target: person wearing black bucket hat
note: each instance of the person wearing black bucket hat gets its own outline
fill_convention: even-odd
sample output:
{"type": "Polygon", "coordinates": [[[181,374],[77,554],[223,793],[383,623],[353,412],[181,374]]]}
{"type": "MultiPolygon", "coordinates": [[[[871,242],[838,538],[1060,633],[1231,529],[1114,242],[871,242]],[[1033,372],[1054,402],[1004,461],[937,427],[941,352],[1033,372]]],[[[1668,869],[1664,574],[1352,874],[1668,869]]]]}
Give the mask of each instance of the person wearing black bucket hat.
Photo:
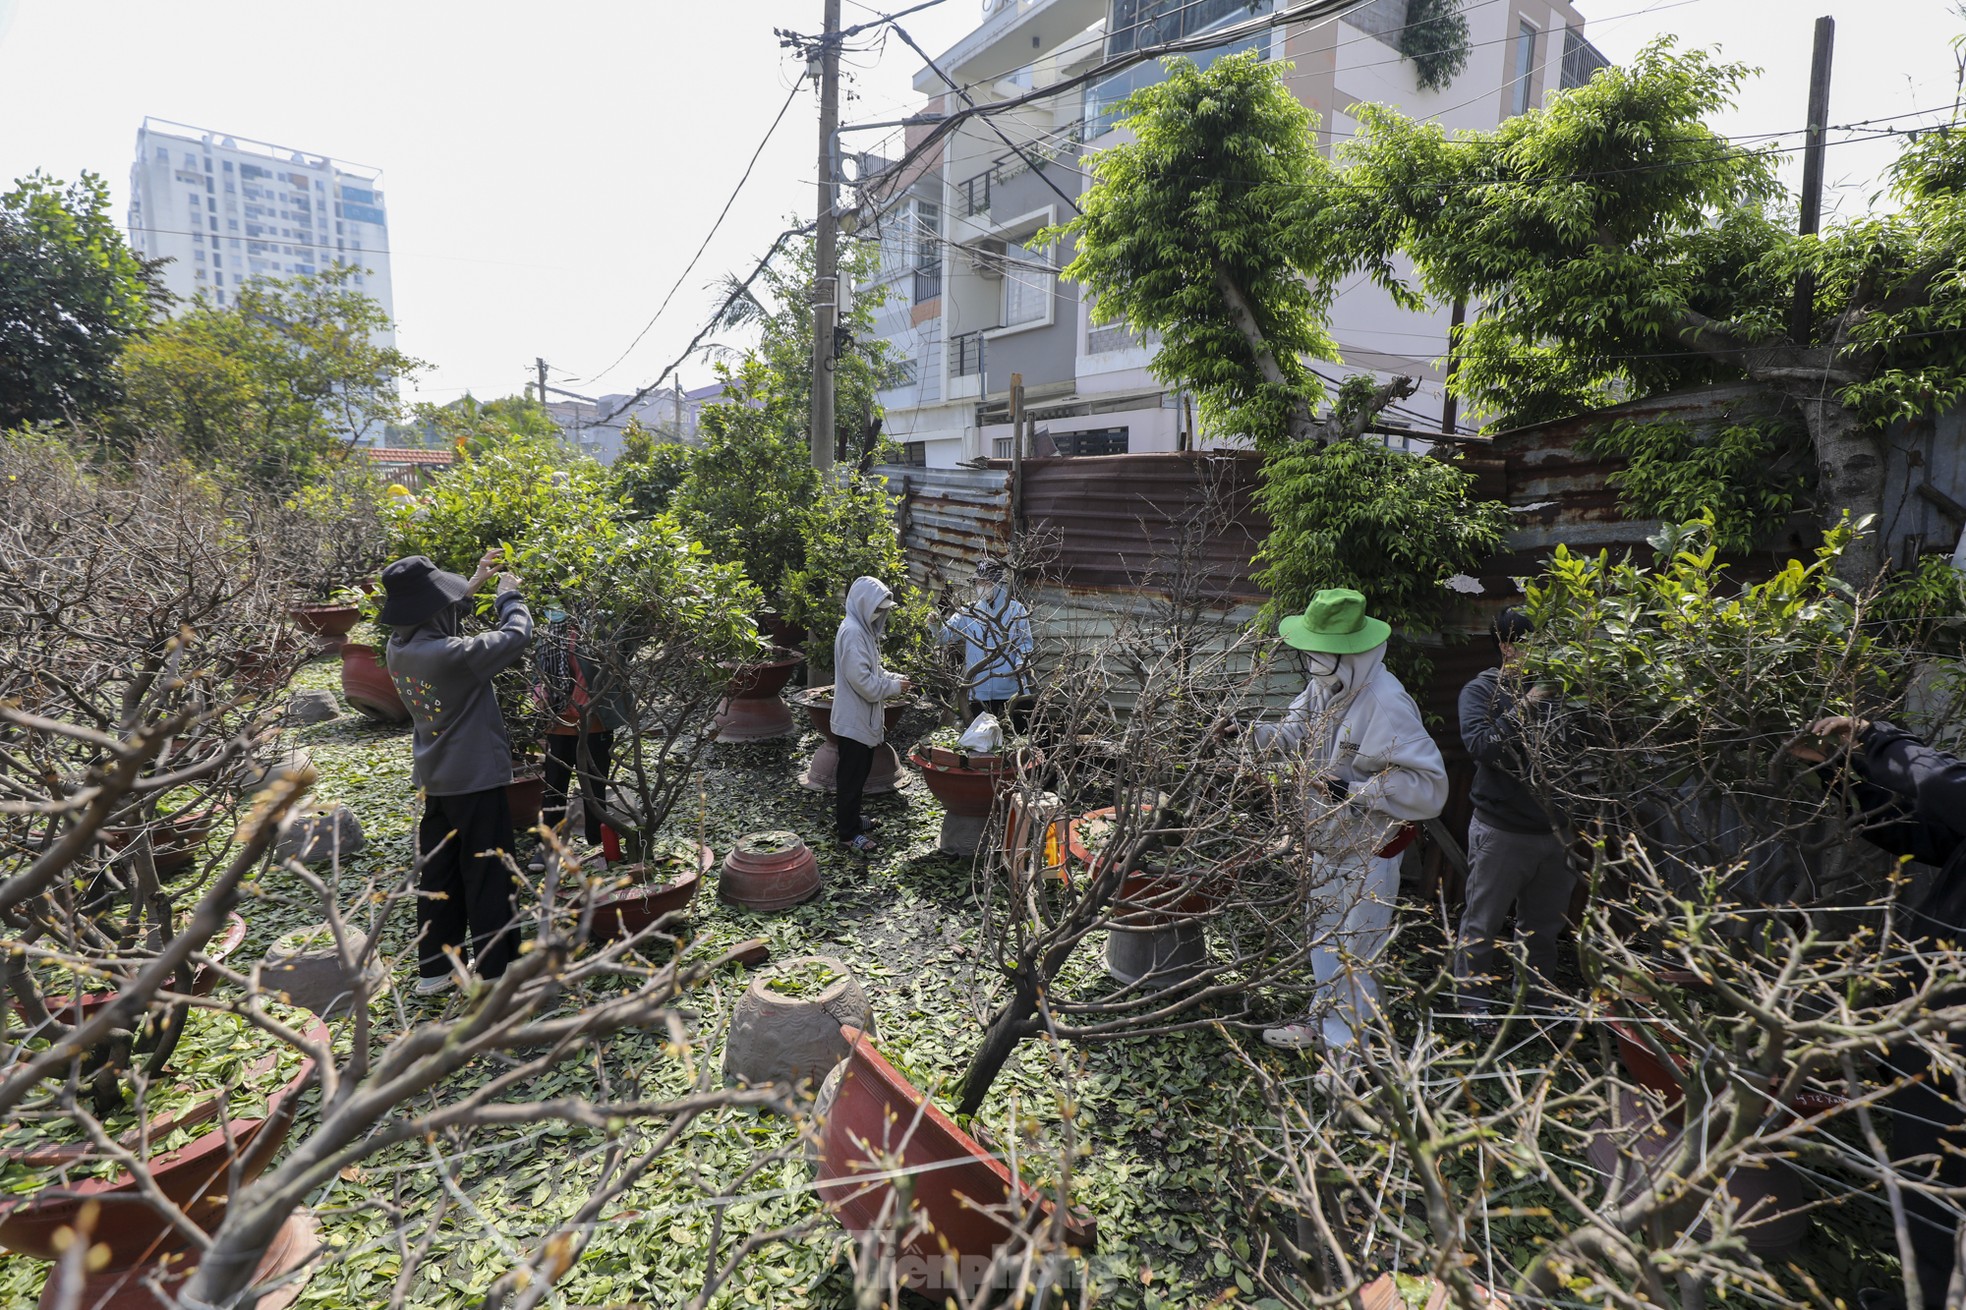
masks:
{"type": "Polygon", "coordinates": [[[414,722],[413,777],[426,796],[419,828],[419,994],[437,993],[452,986],[468,945],[475,974],[484,979],[500,977],[517,950],[515,876],[506,856],[516,844],[505,789],[511,780],[511,746],[492,682],[496,674],[521,660],[532,638],[532,622],[515,574],[499,572],[496,593],[497,627],[466,638],[459,629],[466,602],[501,562],[501,551],[487,550],[471,579],[440,569],[426,556],[409,556],[386,566],[378,577],[386,595],[378,621],[394,629],[386,654],[387,668],[414,722]]]}

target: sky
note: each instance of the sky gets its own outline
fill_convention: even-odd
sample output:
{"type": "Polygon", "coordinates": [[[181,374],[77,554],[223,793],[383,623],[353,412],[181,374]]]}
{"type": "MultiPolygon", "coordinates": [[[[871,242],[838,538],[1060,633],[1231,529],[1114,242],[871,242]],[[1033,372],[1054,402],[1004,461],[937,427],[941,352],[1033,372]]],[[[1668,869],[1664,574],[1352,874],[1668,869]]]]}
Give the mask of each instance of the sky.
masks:
{"type": "MultiPolygon", "coordinates": [[[[119,223],[125,217],[136,130],[146,114],[381,169],[388,201],[398,345],[433,366],[416,381],[412,398],[445,402],[469,390],[483,399],[520,391],[543,356],[555,386],[590,396],[632,391],[676,360],[720,298],[713,285],[723,273],[747,271],[780,231],[814,210],[817,96],[773,29],[818,30],[821,0],[468,0],[0,0],[0,183],[39,169],[65,180],[87,169],[107,178],[119,223]],[[716,221],[762,140],[755,168],[723,222],[716,221]],[[710,241],[693,273],[682,274],[708,235],[710,241]]],[[[1666,35],[1763,69],[1719,128],[1761,146],[1795,146],[1805,119],[1813,20],[1822,13],[1838,19],[1830,121],[1850,129],[1832,133],[1825,211],[1848,216],[1869,210],[1897,144],[1887,131],[1940,121],[1957,95],[1952,36],[1966,29],[1951,0],[1578,0],[1590,39],[1615,61],[1666,35]]],[[[896,118],[920,106],[911,84],[921,62],[901,41],[873,30],[854,42],[843,119],[850,124],[896,118]]],[[[981,20],[978,0],[947,0],[899,23],[939,55],[981,20]]],[[[679,372],[687,387],[712,381],[710,364],[698,356],[679,372]]],[[[875,18],[869,4],[845,0],[848,25],[875,18]]],[[[870,149],[885,132],[850,134],[847,149],[870,149]]]]}

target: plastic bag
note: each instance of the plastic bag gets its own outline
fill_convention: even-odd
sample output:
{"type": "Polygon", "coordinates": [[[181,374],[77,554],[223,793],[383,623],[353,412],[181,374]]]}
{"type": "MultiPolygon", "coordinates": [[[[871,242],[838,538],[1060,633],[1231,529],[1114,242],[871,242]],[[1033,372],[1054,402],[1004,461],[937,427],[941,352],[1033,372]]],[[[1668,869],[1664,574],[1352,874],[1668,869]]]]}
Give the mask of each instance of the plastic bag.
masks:
{"type": "Polygon", "coordinates": [[[1000,751],[1003,739],[1001,724],[994,714],[986,711],[977,715],[960,736],[958,744],[962,750],[979,754],[993,754],[1000,751]]]}

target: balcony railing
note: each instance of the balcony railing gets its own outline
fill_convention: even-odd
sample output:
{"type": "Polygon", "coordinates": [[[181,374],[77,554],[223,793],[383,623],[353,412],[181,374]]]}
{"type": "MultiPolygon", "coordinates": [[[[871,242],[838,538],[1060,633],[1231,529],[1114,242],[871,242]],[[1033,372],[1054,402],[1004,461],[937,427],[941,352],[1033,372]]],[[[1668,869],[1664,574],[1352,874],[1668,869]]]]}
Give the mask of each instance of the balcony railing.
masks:
{"type": "Polygon", "coordinates": [[[992,177],[995,169],[993,168],[963,181],[956,186],[961,214],[966,217],[986,213],[990,210],[992,177]]]}
{"type": "Polygon", "coordinates": [[[1034,163],[1041,169],[1075,152],[1077,147],[1085,138],[1085,121],[1079,120],[1057,129],[1023,148],[1021,152],[1013,151],[997,157],[986,170],[955,185],[961,214],[966,217],[990,213],[994,190],[1004,182],[1030,170],[1034,163]]]}
{"type": "Polygon", "coordinates": [[[974,376],[981,373],[984,360],[984,340],[981,330],[953,337],[948,341],[953,365],[952,375],[956,377],[974,376]]]}
{"type": "Polygon", "coordinates": [[[915,269],[913,273],[912,303],[919,305],[939,297],[941,288],[941,268],[939,263],[933,266],[915,269]]]}

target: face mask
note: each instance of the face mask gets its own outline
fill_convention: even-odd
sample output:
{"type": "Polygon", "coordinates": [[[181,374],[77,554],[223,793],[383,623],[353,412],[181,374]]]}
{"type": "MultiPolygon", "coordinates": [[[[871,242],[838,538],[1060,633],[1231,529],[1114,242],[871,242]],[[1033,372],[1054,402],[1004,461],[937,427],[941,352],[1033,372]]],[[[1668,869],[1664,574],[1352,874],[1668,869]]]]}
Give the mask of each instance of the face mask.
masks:
{"type": "Polygon", "coordinates": [[[1305,652],[1302,657],[1303,666],[1308,679],[1332,695],[1337,695],[1343,691],[1345,682],[1340,672],[1341,661],[1338,655],[1322,652],[1305,652]]]}
{"type": "Polygon", "coordinates": [[[979,602],[987,601],[992,598],[995,592],[995,584],[980,581],[972,587],[972,593],[975,600],[979,602]]]}

